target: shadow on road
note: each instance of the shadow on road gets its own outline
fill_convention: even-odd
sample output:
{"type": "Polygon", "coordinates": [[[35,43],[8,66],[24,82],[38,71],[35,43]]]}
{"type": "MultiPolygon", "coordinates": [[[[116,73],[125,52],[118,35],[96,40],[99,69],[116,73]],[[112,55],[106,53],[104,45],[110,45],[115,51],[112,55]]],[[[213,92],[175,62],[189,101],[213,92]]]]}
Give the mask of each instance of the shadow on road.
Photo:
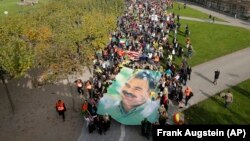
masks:
{"type": "Polygon", "coordinates": [[[207,93],[200,89],[199,91],[204,95],[206,96],[218,104],[222,106],[224,106],[224,103],[218,99],[214,96],[211,96],[207,93]]]}
{"type": "Polygon", "coordinates": [[[228,73],[228,75],[234,77],[239,78],[239,75],[238,74],[228,73]]]}
{"type": "Polygon", "coordinates": [[[242,22],[240,23],[244,25],[250,26],[250,23],[242,22]]]}
{"type": "Polygon", "coordinates": [[[212,83],[214,82],[202,74],[198,72],[193,72],[205,80],[211,83],[212,83]]]}

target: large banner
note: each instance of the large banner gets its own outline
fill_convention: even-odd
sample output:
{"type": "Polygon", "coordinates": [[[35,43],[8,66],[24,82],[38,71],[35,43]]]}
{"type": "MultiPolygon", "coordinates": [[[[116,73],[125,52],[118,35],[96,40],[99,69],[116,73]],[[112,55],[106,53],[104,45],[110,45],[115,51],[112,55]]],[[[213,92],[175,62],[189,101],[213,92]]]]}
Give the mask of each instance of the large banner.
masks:
{"type": "Polygon", "coordinates": [[[146,118],[152,123],[158,121],[158,116],[159,100],[156,100],[159,92],[157,86],[161,77],[161,73],[159,72],[147,70],[133,70],[129,68],[123,67],[120,72],[116,77],[116,79],[108,89],[106,94],[104,94],[104,97],[100,100],[97,113],[101,115],[108,114],[114,119],[123,124],[128,125],[140,125],[142,120],[146,118]]]}

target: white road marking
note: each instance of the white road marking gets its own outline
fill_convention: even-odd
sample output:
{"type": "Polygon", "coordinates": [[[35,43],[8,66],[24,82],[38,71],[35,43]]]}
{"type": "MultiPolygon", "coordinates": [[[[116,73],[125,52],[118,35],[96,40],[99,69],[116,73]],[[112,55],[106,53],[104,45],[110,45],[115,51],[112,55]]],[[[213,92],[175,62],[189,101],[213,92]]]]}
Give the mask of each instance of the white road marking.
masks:
{"type": "Polygon", "coordinates": [[[125,136],[125,127],[122,123],[121,125],[121,134],[119,140],[119,141],[123,141],[125,136]]]}

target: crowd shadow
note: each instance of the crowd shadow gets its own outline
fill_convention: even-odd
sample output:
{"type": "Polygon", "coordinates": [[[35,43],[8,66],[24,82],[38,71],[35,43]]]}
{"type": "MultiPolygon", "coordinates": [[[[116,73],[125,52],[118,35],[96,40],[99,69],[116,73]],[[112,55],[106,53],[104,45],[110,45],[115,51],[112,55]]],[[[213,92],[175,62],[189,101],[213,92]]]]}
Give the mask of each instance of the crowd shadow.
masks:
{"type": "Polygon", "coordinates": [[[229,89],[231,89],[238,92],[238,93],[247,97],[248,98],[250,98],[250,92],[238,86],[234,86],[227,84],[225,85],[232,88],[229,89]]]}
{"type": "Polygon", "coordinates": [[[213,112],[209,111],[204,108],[196,106],[194,106],[192,112],[190,112],[190,113],[192,117],[187,116],[190,114],[186,114],[188,115],[184,118],[186,118],[187,124],[204,125],[220,124],[224,124],[226,123],[222,123],[221,120],[222,119],[228,123],[233,124],[235,124],[233,118],[223,113],[219,113],[215,111],[213,112]]]}
{"type": "Polygon", "coordinates": [[[224,106],[224,103],[218,99],[217,100],[215,96],[212,96],[200,89],[199,91],[208,98],[209,98],[221,106],[224,106]]]}
{"type": "Polygon", "coordinates": [[[196,105],[192,106],[193,108],[192,113],[191,111],[188,115],[189,111],[186,111],[186,115],[185,118],[186,124],[193,124],[198,125],[207,124],[215,124],[219,122],[217,118],[210,113],[212,112],[209,112],[205,109],[197,106],[196,105]],[[207,119],[211,120],[209,121],[205,120],[207,119]],[[204,118],[205,117],[207,118],[204,118]],[[212,123],[211,122],[212,120],[212,123]]]}
{"type": "MultiPolygon", "coordinates": [[[[224,99],[221,97],[211,96],[207,93],[202,90],[200,90],[201,93],[208,97],[213,101],[217,103],[219,106],[224,107],[225,107],[224,99]]],[[[224,109],[227,110],[232,114],[234,115],[242,121],[246,122],[247,123],[246,119],[236,112],[230,108],[230,106],[227,108],[224,109]]],[[[250,96],[250,93],[246,91],[243,89],[243,90],[240,88],[231,88],[237,91],[240,91],[244,93],[244,94],[248,93],[250,96]]],[[[231,120],[231,118],[227,116],[225,116],[223,117],[229,121],[231,120]]],[[[233,120],[232,123],[233,125],[233,120]]]]}
{"type": "MultiPolygon", "coordinates": [[[[204,120],[204,123],[207,124],[223,124],[219,119],[221,118],[215,118],[217,117],[212,115],[215,114],[220,117],[222,117],[226,122],[231,124],[235,124],[235,122],[233,118],[227,115],[222,113],[211,112],[210,111],[208,115],[206,109],[200,107],[196,105],[191,106],[193,107],[195,112],[192,112],[192,118],[196,118],[199,120],[197,121],[202,121],[204,117],[199,115],[205,115],[210,117],[205,119],[209,119],[209,121],[213,121],[213,123],[208,123],[208,121],[204,120]]],[[[202,90],[199,90],[201,93],[208,97],[210,97],[210,99],[229,112],[235,117],[237,117],[241,121],[245,123],[249,122],[245,119],[245,118],[235,111],[230,108],[232,105],[227,108],[225,107],[225,103],[222,101],[224,101],[222,97],[219,97],[211,96],[207,93],[202,90]]],[[[241,91],[243,90],[237,89],[241,91]]],[[[202,123],[197,123],[200,124],[202,123]]]]}

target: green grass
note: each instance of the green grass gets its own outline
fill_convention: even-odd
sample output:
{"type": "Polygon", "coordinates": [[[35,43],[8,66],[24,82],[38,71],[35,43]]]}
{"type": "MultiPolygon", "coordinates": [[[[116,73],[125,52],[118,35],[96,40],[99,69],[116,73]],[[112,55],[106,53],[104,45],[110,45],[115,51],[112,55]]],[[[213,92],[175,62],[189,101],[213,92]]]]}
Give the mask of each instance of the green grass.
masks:
{"type": "MultiPolygon", "coordinates": [[[[188,124],[250,124],[250,102],[249,104],[250,98],[250,79],[247,80],[237,85],[230,88],[231,91],[233,95],[234,99],[233,103],[227,108],[224,107],[224,99],[219,96],[219,94],[216,95],[192,107],[185,111],[184,110],[186,120],[188,124]]],[[[228,90],[226,90],[222,92],[226,92],[228,90]]]]}
{"type": "MultiPolygon", "coordinates": [[[[176,3],[174,3],[174,8],[167,11],[172,12],[173,12],[177,15],[178,13],[180,16],[181,18],[181,16],[190,17],[202,19],[209,19],[209,14],[204,13],[197,10],[191,8],[187,6],[186,9],[184,9],[183,4],[179,3],[174,2],[176,3]],[[178,7],[178,5],[180,7],[180,11],[178,7]]],[[[226,21],[219,18],[215,17],[215,21],[219,21],[226,22],[226,21]]]]}
{"type": "MultiPolygon", "coordinates": [[[[242,49],[250,46],[250,30],[247,30],[243,28],[230,26],[221,25],[209,23],[198,22],[183,20],[181,20],[181,31],[184,32],[185,30],[185,25],[187,24],[189,25],[191,42],[193,46],[194,50],[193,56],[192,57],[189,61],[190,65],[193,66],[203,63],[208,61],[222,56],[242,49]]],[[[184,47],[185,49],[185,38],[183,34],[182,33],[178,35],[179,44],[180,42],[184,47]]],[[[180,62],[181,59],[177,59],[177,65],[179,61],[180,62]]]]}
{"type": "Polygon", "coordinates": [[[8,11],[8,15],[7,16],[10,16],[15,15],[21,12],[23,12],[27,10],[34,9],[34,11],[36,7],[40,5],[49,2],[49,0],[39,0],[38,4],[36,4],[33,6],[22,6],[17,4],[21,1],[19,0],[0,0],[0,20],[5,17],[4,11],[8,11]]]}

